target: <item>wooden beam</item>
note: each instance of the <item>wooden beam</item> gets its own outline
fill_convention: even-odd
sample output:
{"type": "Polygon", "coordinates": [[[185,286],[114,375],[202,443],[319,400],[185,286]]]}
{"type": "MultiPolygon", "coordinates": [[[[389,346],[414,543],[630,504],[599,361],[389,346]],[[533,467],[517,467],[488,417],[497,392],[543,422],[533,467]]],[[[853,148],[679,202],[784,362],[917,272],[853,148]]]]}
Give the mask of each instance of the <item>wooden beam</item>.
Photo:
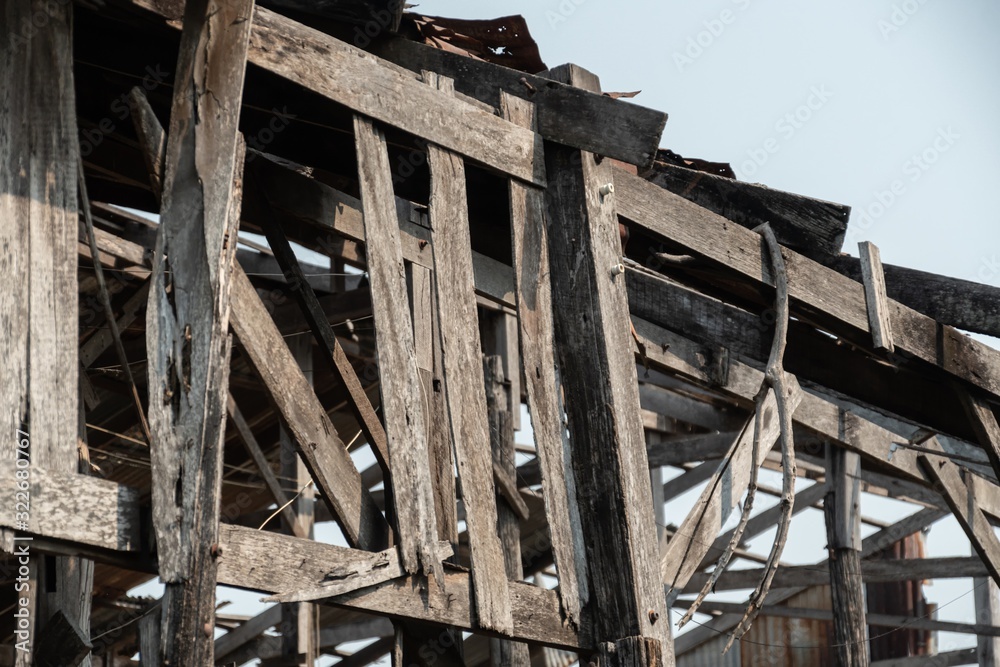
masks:
{"type": "MultiPolygon", "coordinates": [[[[311,586],[325,577],[331,563],[341,562],[356,555],[354,550],[288,536],[226,525],[222,529],[222,551],[219,559],[220,583],[271,594],[276,584],[289,589],[311,586]]],[[[425,621],[478,632],[482,630],[478,621],[472,596],[470,575],[462,572],[447,572],[445,576],[445,588],[448,592],[448,605],[428,604],[427,596],[421,591],[420,577],[398,578],[321,602],[368,613],[425,621]]],[[[593,646],[589,635],[575,630],[563,622],[558,597],[554,591],[522,583],[510,583],[510,600],[514,625],[510,638],[573,650],[593,646]]],[[[486,632],[494,637],[498,633],[486,632]]]]}
{"type": "Polygon", "coordinates": [[[216,571],[213,547],[217,541],[230,350],[229,295],[240,213],[244,146],[238,128],[253,0],[245,0],[217,7],[204,0],[186,2],[166,151],[162,201],[147,313],[148,376],[153,510],[160,578],[166,586],[163,598],[160,658],[161,664],[213,664],[216,571]]]}
{"type": "Polygon", "coordinates": [[[413,324],[408,303],[403,260],[398,225],[394,211],[390,165],[384,135],[367,119],[355,116],[355,131],[359,177],[365,221],[366,249],[374,312],[383,408],[392,466],[392,489],[404,568],[411,574],[419,572],[433,576],[440,583],[443,572],[440,562],[435,560],[434,545],[438,536],[430,471],[426,421],[427,417],[417,365],[413,324]]]}
{"type": "Polygon", "coordinates": [[[759,184],[744,182],[692,169],[658,162],[650,173],[644,174],[647,180],[681,197],[728,219],[748,229],[753,229],[764,223],[771,225],[780,244],[819,261],[839,255],[843,245],[851,209],[847,206],[775,190],[759,184]]]}
{"type": "Polygon", "coordinates": [[[281,605],[273,605],[215,640],[215,657],[218,662],[256,638],[269,628],[281,624],[281,605]]]}
{"type": "MultiPolygon", "coordinates": [[[[550,534],[553,556],[560,582],[558,590],[563,609],[571,625],[578,627],[582,608],[589,600],[587,565],[573,469],[569,460],[572,455],[566,441],[554,347],[554,327],[552,317],[552,296],[544,194],[537,189],[511,181],[509,188],[514,274],[516,286],[519,334],[523,361],[526,394],[550,534]]],[[[535,120],[533,106],[502,91],[500,99],[501,113],[511,121],[531,127],[535,120]]]]}
{"type": "Polygon", "coordinates": [[[975,647],[942,653],[938,653],[929,655],[881,660],[871,663],[871,667],[955,667],[965,665],[977,665],[977,656],[975,647]]]}
{"type": "Polygon", "coordinates": [[[331,511],[339,520],[349,542],[362,548],[379,549],[387,546],[388,526],[370,494],[362,485],[360,476],[344,444],[314,392],[298,367],[285,342],[246,275],[237,267],[233,275],[232,296],[232,326],[252,365],[266,386],[284,421],[294,435],[302,456],[331,511]]]}
{"type": "MultiPolygon", "coordinates": [[[[988,576],[987,570],[978,556],[970,557],[922,558],[885,560],[860,560],[860,578],[866,583],[878,583],[932,579],[963,578],[988,576]]],[[[783,588],[821,586],[831,583],[829,573],[813,565],[798,566],[783,566],[776,573],[772,587],[777,590],[783,588]]],[[[758,583],[764,571],[759,568],[728,571],[716,582],[715,591],[751,589],[758,583]]],[[[693,594],[698,592],[711,575],[704,573],[698,573],[693,576],[684,590],[684,594],[693,594]]],[[[825,485],[820,484],[817,488],[824,489],[825,485]]],[[[858,576],[856,571],[853,576],[858,576]]]]}
{"type": "MultiPolygon", "coordinates": [[[[590,578],[591,599],[594,605],[594,635],[602,646],[601,657],[612,665],[624,665],[635,637],[657,640],[667,663],[672,661],[671,637],[663,590],[657,570],[658,552],[646,458],[624,276],[615,274],[622,258],[614,196],[604,187],[613,180],[609,161],[599,164],[593,155],[554,144],[546,144],[548,238],[555,343],[566,397],[571,449],[590,578]],[[624,651],[615,657],[616,645],[624,651]]],[[[596,77],[573,65],[549,73],[552,78],[593,90],[600,90],[596,77]]]]}
{"type": "Polygon", "coordinates": [[[894,353],[893,335],[885,283],[879,251],[876,245],[869,242],[862,242],[858,244],[861,264],[862,280],[870,329],[872,333],[874,349],[894,353]]]}
{"type": "Polygon", "coordinates": [[[406,39],[391,38],[383,40],[375,40],[365,48],[380,57],[418,73],[425,69],[452,78],[458,91],[495,107],[502,106],[501,96],[516,97],[532,103],[537,110],[537,130],[545,139],[644,167],[652,165],[667,118],[667,114],[603,95],[598,91],[588,91],[561,82],[453,53],[406,39]]]}
{"type": "MultiPolygon", "coordinates": [[[[994,581],[987,576],[978,576],[973,579],[975,617],[977,622],[992,625],[1000,625],[1000,589],[994,581]]],[[[979,636],[977,640],[975,655],[978,665],[985,667],[998,667],[1000,663],[1000,637],[989,637],[979,636]]],[[[982,563],[978,556],[973,556],[972,560],[982,563]]],[[[973,547],[973,554],[977,553],[973,547]]],[[[985,568],[981,574],[985,575],[985,568]]]]}
{"type": "MultiPolygon", "coordinates": [[[[1000,287],[931,273],[910,268],[883,264],[887,296],[939,322],[967,331],[1000,337],[1000,287]]],[[[843,255],[824,259],[823,263],[840,273],[858,282],[862,281],[861,264],[858,258],[843,255]]]]}
{"type": "MultiPolygon", "coordinates": [[[[253,29],[248,57],[249,62],[359,113],[415,135],[430,143],[451,150],[516,178],[544,186],[542,139],[540,135],[512,124],[478,107],[437,91],[382,60],[351,45],[259,6],[253,14],[253,29]]],[[[134,4],[171,19],[178,3],[155,0],[132,0],[134,4]]]]}
{"type": "Polygon", "coordinates": [[[859,510],[860,506],[860,458],[857,453],[827,446],[827,492],[824,502],[832,602],[834,634],[838,663],[846,667],[867,667],[870,661],[868,649],[865,594],[862,578],[857,575],[861,569],[860,554],[861,544],[859,510]]]}
{"type": "Polygon", "coordinates": [[[57,609],[50,619],[45,624],[37,636],[32,638],[31,645],[36,648],[32,665],[36,667],[76,667],[88,656],[92,647],[88,637],[75,622],[69,618],[61,609],[57,609]]]}
{"type": "MultiPolygon", "coordinates": [[[[971,486],[967,480],[963,480],[956,465],[945,457],[926,454],[920,454],[918,460],[944,498],[986,566],[994,582],[1000,583],[1000,543],[985,515],[978,506],[971,492],[971,486]]],[[[926,444],[940,448],[933,439],[926,444]]]]}
{"type": "Polygon", "coordinates": [[[982,448],[986,453],[994,471],[1000,480],[1000,425],[992,408],[978,393],[964,391],[958,387],[959,394],[973,430],[982,448]]]}
{"type": "MultiPolygon", "coordinates": [[[[720,217],[621,169],[616,169],[614,179],[620,214],[661,238],[668,239],[682,246],[688,252],[722,266],[758,285],[771,286],[774,281],[764,257],[762,240],[758,234],[734,225],[720,217]]],[[[951,375],[983,388],[995,396],[1000,396],[1000,353],[897,302],[890,300],[888,306],[900,352],[942,369],[951,375]]],[[[793,314],[808,312],[810,319],[828,327],[833,333],[852,338],[859,344],[871,344],[863,286],[788,249],[783,251],[789,277],[793,314]]]]}
{"type": "MultiPolygon", "coordinates": [[[[443,356],[444,384],[469,535],[477,614],[484,628],[506,633],[512,629],[510,605],[502,549],[496,530],[497,515],[491,456],[485,445],[490,441],[481,357],[481,346],[474,292],[474,279],[464,163],[456,154],[431,145],[429,149],[430,185],[430,216],[436,275],[435,283],[443,356]]],[[[449,93],[453,90],[451,80],[429,77],[429,84],[449,93]]]]}
{"type": "MultiPolygon", "coordinates": [[[[663,583],[670,590],[678,592],[683,589],[709,552],[722,528],[746,491],[750,480],[751,468],[760,466],[778,438],[780,429],[774,390],[769,388],[762,404],[764,427],[758,438],[760,443],[758,460],[754,461],[752,454],[756,428],[753,422],[748,423],[721,463],[717,464],[715,473],[662,555],[660,571],[663,583]]],[[[789,387],[788,406],[793,414],[801,399],[801,393],[793,376],[788,376],[789,387]]]]}

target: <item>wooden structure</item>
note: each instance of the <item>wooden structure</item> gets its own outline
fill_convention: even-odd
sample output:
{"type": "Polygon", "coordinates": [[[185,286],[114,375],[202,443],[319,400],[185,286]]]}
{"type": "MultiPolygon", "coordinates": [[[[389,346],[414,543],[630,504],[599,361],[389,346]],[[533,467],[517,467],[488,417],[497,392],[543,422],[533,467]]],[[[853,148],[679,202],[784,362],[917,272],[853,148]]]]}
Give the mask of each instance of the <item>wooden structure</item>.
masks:
{"type": "MultiPolygon", "coordinates": [[[[525,39],[515,19],[485,25],[404,15],[399,2],[109,0],[99,3],[0,0],[9,39],[0,44],[0,402],[4,427],[1,534],[1,665],[125,665],[138,653],[142,665],[310,665],[322,653],[359,667],[390,653],[397,665],[567,664],[575,659],[623,666],[683,664],[701,644],[756,629],[740,604],[700,600],[711,620],[674,639],[668,609],[686,609],[694,593],[758,587],[753,613],[833,622],[828,664],[868,664],[870,628],[976,633],[980,664],[996,664],[996,594],[986,583],[1000,580],[1000,545],[991,527],[1000,517],[999,353],[952,328],[999,334],[997,290],[887,265],[867,246],[857,261],[840,254],[849,208],[727,179],[717,166],[657,150],[666,115],[602,94],[597,77],[574,66],[508,68],[494,40],[525,39]],[[872,612],[863,584],[974,576],[984,586],[974,626],[872,612]],[[871,559],[951,512],[962,522],[976,555],[947,561],[871,559]],[[830,570],[779,565],[790,515],[823,502],[830,532],[830,570]],[[860,491],[911,501],[916,513],[861,540],[860,491]],[[259,591],[279,603],[250,619],[215,609],[217,584],[259,591]],[[724,534],[725,522],[748,490],[782,499],[724,534]],[[663,516],[665,501],[708,481],[688,516],[663,516]],[[766,559],[745,548],[745,541],[778,525],[779,539],[766,559]],[[130,599],[126,592],[157,575],[166,588],[160,601],[130,599]],[[710,573],[720,556],[766,564],[759,570],[710,573]],[[784,471],[781,491],[757,483],[757,466],[784,471]],[[801,606],[809,590],[832,590],[830,609],[801,606]],[[376,640],[350,655],[337,646],[360,639],[376,640]],[[339,545],[315,539],[335,523],[339,545]],[[684,472],[664,483],[660,472],[670,465],[684,472]]],[[[899,655],[893,665],[964,664],[970,652],[933,659],[899,655]]],[[[758,665],[760,641],[746,641],[726,659],[758,665]]]]}

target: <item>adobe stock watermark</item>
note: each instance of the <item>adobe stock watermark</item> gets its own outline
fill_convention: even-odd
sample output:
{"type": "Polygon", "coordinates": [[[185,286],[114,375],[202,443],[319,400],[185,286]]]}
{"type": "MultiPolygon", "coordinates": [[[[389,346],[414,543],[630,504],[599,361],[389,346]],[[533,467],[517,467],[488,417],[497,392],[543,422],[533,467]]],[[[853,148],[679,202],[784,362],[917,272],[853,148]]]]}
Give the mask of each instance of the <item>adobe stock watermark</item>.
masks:
{"type": "Polygon", "coordinates": [[[394,17],[404,4],[405,0],[391,0],[386,8],[371,12],[371,19],[362,26],[356,27],[353,42],[356,47],[363,49],[367,48],[372,41],[389,29],[392,25],[394,17]]]}
{"type": "Polygon", "coordinates": [[[561,0],[555,10],[550,9],[546,11],[546,18],[552,30],[556,30],[560,24],[565,23],[577,10],[581,6],[587,2],[587,0],[561,0]]]}
{"type": "Polygon", "coordinates": [[[928,0],[904,0],[903,2],[892,5],[892,11],[887,19],[880,19],[877,24],[879,30],[884,40],[888,41],[891,35],[897,32],[910,22],[912,17],[918,13],[923,6],[927,4],[928,0]]]}
{"type": "Polygon", "coordinates": [[[264,152],[265,148],[275,140],[276,136],[286,129],[297,116],[289,112],[285,106],[280,111],[276,107],[271,110],[272,115],[266,126],[260,128],[255,134],[246,136],[246,147],[256,152],[248,151],[245,159],[248,163],[255,159],[258,152],[264,152]]]}
{"type": "Polygon", "coordinates": [[[803,103],[781,116],[773,125],[775,134],[769,137],[756,147],[746,150],[747,158],[737,165],[734,170],[741,181],[753,176],[770,161],[771,157],[780,151],[782,143],[791,140],[829,101],[834,95],[824,84],[812,86],[803,103]]]}
{"type": "Polygon", "coordinates": [[[922,150],[913,154],[903,163],[901,170],[903,178],[897,178],[891,181],[888,186],[873,193],[873,201],[859,210],[856,217],[848,227],[847,240],[852,244],[861,239],[861,234],[867,231],[893,207],[909,190],[908,184],[915,184],[949,151],[961,137],[951,126],[939,127],[933,140],[922,150]]]}
{"type": "MultiPolygon", "coordinates": [[[[80,153],[83,158],[89,156],[95,148],[102,144],[106,136],[111,134],[115,131],[117,126],[113,118],[117,118],[118,121],[124,121],[131,116],[132,109],[129,103],[129,93],[123,93],[112,101],[109,107],[112,115],[106,116],[98,121],[95,128],[85,129],[80,129],[80,153]]],[[[153,90],[163,83],[169,77],[170,72],[161,69],[160,64],[146,66],[140,88],[147,93],[153,90]]]]}
{"type": "Polygon", "coordinates": [[[721,10],[716,17],[703,21],[703,29],[689,37],[683,49],[673,53],[673,60],[679,73],[692,65],[710,49],[727,30],[732,25],[738,20],[739,15],[751,6],[751,0],[731,0],[738,10],[728,8],[721,10]]]}

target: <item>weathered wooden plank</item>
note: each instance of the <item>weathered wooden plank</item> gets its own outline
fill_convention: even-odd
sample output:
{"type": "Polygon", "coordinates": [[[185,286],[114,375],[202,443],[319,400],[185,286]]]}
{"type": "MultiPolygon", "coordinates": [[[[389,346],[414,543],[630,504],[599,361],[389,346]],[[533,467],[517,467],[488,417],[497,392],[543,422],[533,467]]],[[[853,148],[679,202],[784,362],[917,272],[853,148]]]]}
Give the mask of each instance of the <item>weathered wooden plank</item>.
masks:
{"type": "Polygon", "coordinates": [[[233,272],[231,323],[243,349],[266,387],[299,446],[299,450],[332,513],[338,518],[348,540],[361,548],[377,549],[386,547],[388,527],[370,494],[362,485],[359,473],[325,411],[302,373],[252,285],[240,268],[233,272]]]}
{"type": "MultiPolygon", "coordinates": [[[[860,578],[866,583],[877,583],[988,576],[986,567],[978,556],[966,557],[924,558],[889,560],[860,560],[860,578]]],[[[783,566],[777,571],[772,585],[774,589],[828,585],[831,580],[828,573],[812,565],[798,566],[783,566]]],[[[728,571],[718,579],[714,590],[721,591],[752,589],[759,581],[763,573],[761,568],[728,571]]],[[[711,575],[705,573],[695,573],[683,592],[690,594],[698,592],[711,575]]]]}
{"type": "MultiPolygon", "coordinates": [[[[461,483],[470,543],[476,607],[479,621],[484,628],[508,634],[512,628],[510,604],[503,554],[496,530],[497,514],[485,396],[474,282],[464,163],[457,155],[432,145],[429,149],[430,185],[430,216],[434,254],[436,299],[442,345],[444,377],[458,472],[461,483]]],[[[451,90],[451,82],[445,78],[429,83],[446,91],[451,90]]]]}
{"type": "MultiPolygon", "coordinates": [[[[139,491],[103,480],[57,469],[50,470],[33,465],[30,478],[30,495],[31,507],[26,532],[37,535],[118,551],[137,551],[140,547],[139,491]]],[[[0,479],[0,495],[13,499],[18,495],[14,475],[8,475],[0,479]]],[[[0,526],[16,529],[14,513],[0,514],[0,526]]]]}
{"type": "Polygon", "coordinates": [[[859,509],[860,503],[860,459],[857,453],[828,445],[826,454],[827,468],[827,493],[824,500],[824,510],[827,534],[828,558],[832,599],[834,636],[839,664],[845,667],[865,667],[869,664],[864,581],[857,575],[861,568],[860,553],[861,543],[859,509]]]}
{"type": "MultiPolygon", "coordinates": [[[[228,656],[260,635],[269,628],[281,623],[281,605],[273,605],[215,640],[215,656],[217,661],[228,656]]],[[[227,530],[223,526],[223,531],[227,530]]]]}
{"type": "MultiPolygon", "coordinates": [[[[926,454],[920,454],[918,460],[945,500],[988,570],[993,581],[1000,584],[1000,542],[984,513],[978,506],[967,482],[963,480],[956,465],[945,457],[926,454]]],[[[933,439],[924,445],[940,447],[933,439]]]]}
{"type": "MultiPolygon", "coordinates": [[[[598,164],[593,155],[553,144],[546,144],[548,240],[555,340],[566,397],[570,439],[595,615],[595,639],[612,644],[627,637],[641,636],[659,640],[667,665],[673,662],[665,599],[658,569],[658,549],[649,486],[635,365],[629,327],[625,280],[613,270],[622,260],[614,196],[599,191],[613,180],[609,162],[598,164]]],[[[595,76],[572,66],[550,74],[553,78],[595,90],[600,88],[595,76]]]]}
{"type": "Polygon", "coordinates": [[[88,655],[92,646],[87,636],[75,622],[66,616],[62,610],[57,610],[45,624],[37,636],[32,638],[32,646],[36,647],[33,664],[37,667],[77,667],[88,655]]]}
{"type": "Polygon", "coordinates": [[[869,242],[860,242],[859,247],[859,253],[861,264],[862,280],[869,323],[875,349],[892,353],[894,349],[892,326],[889,313],[888,300],[880,255],[878,247],[869,242]]]}
{"type": "MultiPolygon", "coordinates": [[[[972,332],[1000,337],[1000,287],[931,273],[910,268],[885,264],[883,267],[887,296],[939,322],[972,332]]],[[[824,259],[822,263],[857,282],[862,282],[861,264],[858,258],[843,255],[824,259]]]]}
{"type": "Polygon", "coordinates": [[[975,647],[928,655],[881,660],[871,663],[871,667],[955,667],[965,665],[977,665],[977,656],[975,647]]]}
{"type": "Polygon", "coordinates": [[[159,603],[153,603],[157,606],[148,613],[139,617],[138,624],[139,653],[142,667],[161,667],[159,648],[161,641],[162,609],[159,603]]]}
{"type": "Polygon", "coordinates": [[[753,229],[764,223],[770,224],[781,245],[791,248],[804,255],[819,260],[839,255],[842,248],[851,209],[846,206],[772,189],[759,184],[743,182],[696,170],[659,162],[644,178],[663,188],[748,229],[753,229]]]}
{"type": "MultiPolygon", "coordinates": [[[[388,65],[381,59],[335,38],[259,6],[255,11],[248,60],[265,70],[289,80],[363,115],[396,127],[519,179],[544,185],[544,165],[541,136],[504,120],[478,107],[436,90],[388,65]]],[[[174,3],[157,0],[133,0],[134,4],[168,17],[174,3]]]]}
{"type": "MultiPolygon", "coordinates": [[[[331,565],[356,552],[350,549],[273,533],[232,526],[223,526],[219,570],[219,583],[270,593],[278,586],[289,589],[309,585],[324,578],[331,565]]],[[[421,590],[420,577],[403,577],[324,601],[325,603],[392,617],[420,620],[476,631],[481,630],[472,598],[472,583],[469,574],[448,572],[445,576],[445,588],[448,592],[448,604],[434,604],[421,590]]],[[[571,649],[592,646],[590,636],[563,623],[558,597],[553,591],[522,583],[510,583],[510,598],[514,623],[511,638],[571,649]]]]}
{"type": "Polygon", "coordinates": [[[417,363],[412,321],[409,309],[402,252],[392,193],[391,173],[384,136],[366,119],[355,117],[355,131],[362,202],[364,209],[366,249],[375,321],[383,407],[392,471],[392,485],[403,563],[408,573],[432,574],[440,582],[443,575],[440,562],[435,560],[434,545],[438,537],[429,465],[425,406],[417,363]]]}
{"type": "MultiPolygon", "coordinates": [[[[732,511],[738,504],[749,484],[751,467],[761,465],[781,432],[773,388],[769,389],[762,404],[764,426],[759,438],[760,443],[758,461],[752,461],[752,446],[756,429],[754,422],[748,423],[723,460],[673,538],[668,544],[661,560],[661,576],[665,586],[679,592],[699,567],[732,511]]],[[[789,376],[790,393],[787,400],[793,414],[801,399],[801,394],[793,377],[789,376]]]]}
{"type": "MultiPolygon", "coordinates": [[[[733,225],[723,218],[618,168],[614,175],[619,214],[659,236],[680,244],[688,252],[722,265],[757,284],[772,285],[773,281],[759,234],[733,225]]],[[[904,353],[940,368],[952,375],[1000,396],[1000,353],[950,327],[941,327],[931,319],[895,301],[889,300],[889,312],[896,334],[895,344],[904,353]]],[[[863,286],[786,248],[783,253],[788,272],[793,314],[808,313],[810,319],[830,327],[833,332],[853,339],[861,345],[871,344],[863,286]]]]}
{"type": "MultiPolygon", "coordinates": [[[[1000,589],[995,582],[982,572],[980,576],[973,578],[975,617],[977,622],[992,625],[1000,625],[1000,589]]],[[[975,654],[978,666],[995,667],[1000,663],[1000,637],[992,637],[978,636],[975,654]]],[[[977,561],[982,567],[982,563],[976,555],[971,560],[977,561]]],[[[971,552],[976,553],[974,547],[971,552]]]]}
{"type": "Polygon", "coordinates": [[[1000,480],[1000,425],[991,406],[977,394],[959,389],[959,393],[974,432],[981,446],[986,453],[993,468],[1000,480]]]}
{"type": "Polygon", "coordinates": [[[162,202],[147,312],[147,338],[153,510],[160,576],[166,585],[163,599],[160,663],[212,664],[214,645],[211,639],[215,608],[215,559],[210,547],[217,542],[222,462],[231,339],[229,333],[229,291],[240,213],[244,146],[238,128],[253,0],[215,6],[204,0],[186,3],[166,151],[162,202]]]}
{"type": "Polygon", "coordinates": [[[653,162],[667,118],[667,114],[603,95],[598,91],[589,91],[547,78],[460,55],[405,39],[375,40],[365,48],[380,57],[417,72],[424,70],[434,71],[454,79],[458,91],[494,107],[502,106],[500,96],[518,97],[534,104],[537,110],[537,130],[545,139],[645,167],[653,162]]]}

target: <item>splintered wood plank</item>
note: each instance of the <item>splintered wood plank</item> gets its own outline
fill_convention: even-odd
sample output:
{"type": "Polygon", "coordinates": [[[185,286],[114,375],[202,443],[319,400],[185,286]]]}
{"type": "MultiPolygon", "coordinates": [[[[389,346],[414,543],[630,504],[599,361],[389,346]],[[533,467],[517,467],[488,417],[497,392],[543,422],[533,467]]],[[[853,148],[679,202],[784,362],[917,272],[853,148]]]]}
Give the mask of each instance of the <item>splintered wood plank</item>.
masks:
{"type": "Polygon", "coordinates": [[[233,274],[231,323],[242,347],[267,389],[295,440],[319,490],[333,513],[338,518],[349,543],[364,549],[379,549],[387,547],[388,527],[374,500],[365,488],[344,443],[341,439],[245,273],[237,266],[233,274]]]}
{"type": "MultiPolygon", "coordinates": [[[[264,227],[270,247],[284,274],[288,277],[293,292],[317,342],[331,360],[335,373],[346,389],[349,397],[349,405],[377,459],[385,471],[389,471],[389,457],[386,433],[352,365],[338,339],[288,240],[275,217],[269,215],[264,227]]],[[[378,319],[378,308],[375,312],[378,319]]]]}
{"type": "MultiPolygon", "coordinates": [[[[971,491],[971,487],[962,477],[957,466],[945,456],[922,454],[918,457],[920,463],[940,492],[970,540],[975,551],[982,559],[994,582],[1000,584],[1000,542],[987,518],[978,505],[971,491]]],[[[924,444],[939,448],[937,441],[933,439],[924,444]]]]}
{"type": "Polygon", "coordinates": [[[390,165],[384,137],[369,120],[356,115],[354,124],[365,229],[366,254],[375,325],[383,409],[392,473],[392,490],[399,534],[402,561],[407,572],[431,574],[441,583],[444,572],[434,550],[438,536],[428,451],[425,406],[417,363],[413,326],[409,307],[399,227],[396,217],[390,165]]]}
{"type": "Polygon", "coordinates": [[[859,247],[859,253],[861,265],[862,279],[869,323],[875,349],[894,352],[892,325],[889,313],[885,281],[878,247],[869,242],[860,242],[859,247]]]}
{"type": "MultiPolygon", "coordinates": [[[[546,144],[548,239],[555,339],[569,420],[570,442],[591,585],[595,639],[609,643],[636,636],[658,639],[665,656],[672,656],[669,622],[659,567],[657,535],[653,511],[624,276],[616,272],[622,256],[614,194],[601,194],[601,187],[612,183],[609,161],[598,163],[593,155],[552,144],[546,144]]],[[[595,76],[571,65],[551,74],[552,78],[595,90],[600,88],[595,76]]]]}
{"type": "MultiPolygon", "coordinates": [[[[435,145],[429,145],[429,164],[431,177],[430,212],[435,269],[435,283],[443,358],[444,381],[469,535],[476,611],[480,627],[507,634],[512,631],[511,610],[502,549],[496,530],[497,516],[480,340],[475,294],[464,163],[460,157],[435,145]]],[[[441,79],[432,83],[446,91],[451,91],[451,80],[441,79]]]]}
{"type": "Polygon", "coordinates": [[[205,0],[186,2],[166,150],[161,210],[147,312],[148,388],[153,511],[160,579],[165,582],[160,657],[161,664],[212,664],[214,645],[204,629],[215,624],[216,567],[211,548],[217,541],[231,341],[229,330],[230,290],[240,212],[245,147],[238,130],[253,0],[242,0],[217,6],[205,0]]]}
{"type": "MultiPolygon", "coordinates": [[[[738,505],[749,484],[751,466],[761,466],[781,432],[774,390],[769,389],[762,404],[763,415],[762,419],[763,429],[760,435],[757,461],[752,461],[752,446],[756,425],[751,421],[719,465],[704,490],[668,545],[661,562],[661,573],[666,586],[678,592],[683,590],[691,576],[696,572],[731,513],[738,505]]],[[[789,408],[793,414],[801,399],[801,393],[791,375],[787,379],[790,387],[789,408]]]]}
{"type": "MultiPolygon", "coordinates": [[[[396,127],[522,180],[544,185],[544,166],[541,135],[505,121],[483,109],[431,88],[372,54],[259,6],[254,13],[249,62],[361,114],[396,127]]],[[[133,4],[165,16],[169,9],[159,0],[133,0],[133,4]]]]}
{"type": "MultiPolygon", "coordinates": [[[[620,214],[656,235],[677,243],[694,255],[705,258],[761,285],[774,285],[760,236],[621,169],[615,169],[614,179],[620,214]]],[[[1000,398],[1000,353],[948,326],[943,326],[896,301],[889,300],[888,309],[894,328],[894,343],[901,353],[939,367],[954,376],[984,389],[1000,398]]],[[[863,286],[840,274],[788,249],[782,249],[788,274],[793,313],[807,312],[811,319],[860,344],[869,344],[870,332],[863,286]]]]}
{"type": "MultiPolygon", "coordinates": [[[[576,483],[569,459],[571,453],[565,442],[561,408],[558,398],[561,389],[556,376],[552,304],[544,192],[512,181],[509,188],[514,270],[517,296],[518,321],[528,406],[541,475],[546,513],[551,537],[553,556],[559,579],[559,595],[568,620],[575,626],[579,625],[581,609],[589,600],[586,557],[576,495],[576,483]]],[[[501,113],[511,121],[531,127],[534,114],[533,104],[501,92],[501,113]]]]}
{"type": "MultiPolygon", "coordinates": [[[[361,556],[354,550],[284,535],[235,526],[222,526],[220,535],[219,583],[273,594],[276,589],[295,590],[312,586],[340,564],[361,556]]],[[[381,615],[424,621],[475,631],[481,630],[472,593],[474,587],[469,574],[449,572],[444,575],[448,597],[446,605],[428,601],[421,576],[403,576],[333,598],[323,599],[323,603],[381,615]]],[[[592,648],[593,643],[584,623],[579,631],[564,622],[556,592],[521,582],[510,582],[510,595],[513,623],[509,637],[567,649],[592,648]]],[[[379,554],[366,554],[365,559],[379,554]]]]}

